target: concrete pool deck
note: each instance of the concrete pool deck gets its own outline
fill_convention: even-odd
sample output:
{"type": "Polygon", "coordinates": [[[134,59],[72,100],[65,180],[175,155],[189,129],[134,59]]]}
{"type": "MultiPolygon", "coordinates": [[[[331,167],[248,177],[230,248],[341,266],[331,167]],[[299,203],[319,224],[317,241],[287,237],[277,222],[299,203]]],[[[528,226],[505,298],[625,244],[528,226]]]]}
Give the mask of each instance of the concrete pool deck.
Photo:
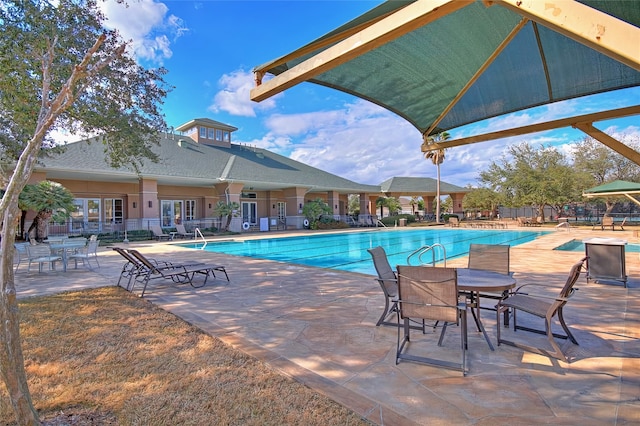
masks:
{"type": "MultiPolygon", "coordinates": [[[[577,285],[580,289],[565,308],[565,319],[580,344],[560,343],[572,359],[570,364],[502,345],[492,352],[470,321],[469,328],[468,374],[465,378],[458,372],[405,362],[395,365],[396,328],[374,326],[384,306],[383,294],[373,276],[186,249],[167,243],[148,243],[127,245],[156,258],[212,261],[226,266],[231,281],[217,280],[199,289],[153,280],[144,298],[237,348],[250,354],[357,412],[374,423],[383,425],[442,424],[588,424],[640,424],[640,265],[638,253],[626,253],[628,287],[593,282],[581,277],[577,285]]],[[[574,229],[554,232],[511,249],[511,267],[519,284],[530,283],[562,285],[572,264],[582,257],[584,253],[551,250],[567,241],[592,237],[615,237],[638,243],[633,231],[596,231],[574,229]]],[[[112,250],[101,248],[99,255],[101,268],[95,272],[79,269],[66,272],[26,273],[26,265],[21,265],[15,277],[19,298],[115,284],[125,260],[112,250]]],[[[434,335],[412,334],[414,349],[458,358],[459,330],[452,326],[447,332],[443,349],[433,344],[434,335]]],[[[543,336],[509,330],[505,332],[513,340],[532,342],[545,348],[547,343],[543,336]]],[[[484,324],[494,344],[496,328],[494,313],[482,311],[484,324]]],[[[465,257],[448,261],[447,266],[467,266],[465,257]]],[[[275,233],[248,236],[273,237],[275,233]]]]}

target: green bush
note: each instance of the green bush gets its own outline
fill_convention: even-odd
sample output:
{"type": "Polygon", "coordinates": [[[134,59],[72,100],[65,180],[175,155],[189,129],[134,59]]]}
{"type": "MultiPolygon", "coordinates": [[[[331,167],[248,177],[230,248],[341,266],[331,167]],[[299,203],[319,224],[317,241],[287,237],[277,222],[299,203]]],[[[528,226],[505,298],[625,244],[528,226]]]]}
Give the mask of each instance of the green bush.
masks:
{"type": "Polygon", "coordinates": [[[398,225],[399,225],[399,220],[402,219],[406,219],[406,221],[407,225],[416,221],[416,217],[414,215],[410,214],[402,214],[398,215],[390,216],[380,219],[382,220],[380,221],[388,227],[392,227],[398,225]]]}
{"type": "Polygon", "coordinates": [[[330,229],[339,229],[348,228],[349,226],[347,223],[337,220],[331,217],[323,217],[318,220],[312,223],[311,224],[311,229],[321,230],[330,229]]]}

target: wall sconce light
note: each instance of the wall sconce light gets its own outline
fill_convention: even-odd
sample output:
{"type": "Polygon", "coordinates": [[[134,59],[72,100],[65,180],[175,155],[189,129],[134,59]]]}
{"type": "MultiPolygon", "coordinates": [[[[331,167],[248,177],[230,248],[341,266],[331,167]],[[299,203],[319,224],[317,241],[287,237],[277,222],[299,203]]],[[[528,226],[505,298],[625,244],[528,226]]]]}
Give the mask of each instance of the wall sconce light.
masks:
{"type": "Polygon", "coordinates": [[[275,203],[274,205],[273,203],[272,208],[275,209],[276,205],[275,207],[275,203]]]}
{"type": "Polygon", "coordinates": [[[210,209],[212,208],[212,204],[210,202],[208,205],[209,210],[210,209]]]}
{"type": "Polygon", "coordinates": [[[135,202],[133,202],[132,206],[134,209],[137,208],[137,203],[135,202]]]}
{"type": "Polygon", "coordinates": [[[334,208],[336,209],[339,207],[336,205],[334,205],[334,208]]]}
{"type": "Polygon", "coordinates": [[[301,209],[302,209],[303,206],[301,202],[299,205],[300,210],[301,209]]]}
{"type": "Polygon", "coordinates": [[[152,201],[150,201],[152,200],[148,201],[148,207],[151,208],[152,208],[152,201]]]}

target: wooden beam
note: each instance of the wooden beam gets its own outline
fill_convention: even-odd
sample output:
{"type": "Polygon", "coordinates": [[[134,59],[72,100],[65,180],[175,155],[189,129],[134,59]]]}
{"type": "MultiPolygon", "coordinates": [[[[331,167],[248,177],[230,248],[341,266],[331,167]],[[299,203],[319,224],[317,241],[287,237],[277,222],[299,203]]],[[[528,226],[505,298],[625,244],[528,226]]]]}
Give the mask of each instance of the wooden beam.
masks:
{"type": "Polygon", "coordinates": [[[361,55],[383,45],[468,5],[473,2],[450,0],[420,0],[399,10],[376,23],[351,36],[343,41],[323,51],[292,68],[252,89],[249,97],[253,100],[259,102],[322,73],[328,71],[361,55]]]}
{"type": "Polygon", "coordinates": [[[640,153],[631,148],[593,126],[592,123],[576,123],[574,126],[615,151],[637,164],[640,165],[640,153]]]}
{"type": "Polygon", "coordinates": [[[576,127],[581,123],[588,123],[636,115],[640,115],[640,105],[588,114],[572,117],[554,120],[542,123],[538,123],[515,128],[482,134],[464,138],[448,140],[436,143],[428,144],[425,147],[426,150],[444,149],[459,146],[516,136],[567,127],[576,127]]]}
{"type": "Polygon", "coordinates": [[[559,1],[525,0],[492,0],[491,3],[505,7],[568,37],[634,69],[640,72],[640,28],[578,2],[566,0],[559,1]]]}

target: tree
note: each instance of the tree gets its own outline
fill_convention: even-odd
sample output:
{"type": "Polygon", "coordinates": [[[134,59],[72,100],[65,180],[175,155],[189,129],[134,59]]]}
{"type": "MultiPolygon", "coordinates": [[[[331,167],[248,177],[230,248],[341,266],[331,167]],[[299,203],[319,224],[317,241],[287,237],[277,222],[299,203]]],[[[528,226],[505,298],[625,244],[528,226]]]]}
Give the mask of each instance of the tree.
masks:
{"type": "Polygon", "coordinates": [[[221,229],[223,226],[223,218],[227,218],[223,229],[225,231],[229,231],[229,227],[233,217],[238,217],[240,213],[240,205],[236,202],[232,202],[218,201],[215,206],[213,211],[220,219],[220,223],[221,229]]]}
{"type": "Polygon", "coordinates": [[[445,156],[445,149],[440,148],[435,150],[427,150],[425,153],[425,145],[444,141],[450,138],[450,134],[447,132],[443,132],[433,136],[429,136],[425,142],[423,142],[423,151],[426,159],[432,159],[433,164],[437,166],[437,172],[436,205],[436,223],[440,223],[440,165],[444,162],[445,156]]]}
{"type": "Polygon", "coordinates": [[[309,222],[309,228],[313,229],[317,229],[317,224],[321,219],[323,215],[331,215],[332,211],[331,207],[321,198],[317,198],[304,204],[303,209],[303,214],[309,222]]]}
{"type": "Polygon", "coordinates": [[[499,193],[509,206],[518,207],[532,205],[537,207],[539,216],[544,220],[544,207],[548,205],[558,209],[567,202],[581,197],[575,186],[576,174],[573,168],[568,164],[563,154],[554,148],[549,147],[536,149],[527,143],[523,143],[509,147],[508,153],[502,157],[501,163],[492,162],[488,170],[480,172],[480,182],[499,193]]]}
{"type": "MultiPolygon", "coordinates": [[[[575,169],[578,174],[578,184],[583,190],[591,187],[600,185],[617,180],[640,181],[640,166],[594,139],[590,137],[586,137],[576,143],[573,152],[573,162],[575,169]]],[[[617,201],[622,197],[602,197],[606,207],[605,215],[609,214],[617,201]]],[[[624,135],[620,140],[637,151],[640,145],[636,139],[634,142],[630,136],[624,135]]]]}
{"type": "Polygon", "coordinates": [[[380,208],[380,218],[384,217],[383,212],[385,207],[388,209],[389,215],[395,214],[400,210],[401,206],[400,202],[396,198],[392,197],[379,197],[376,201],[376,206],[380,208]]]}
{"type": "Polygon", "coordinates": [[[96,0],[58,0],[54,2],[43,0],[4,0],[0,9],[0,145],[2,153],[0,164],[5,193],[0,202],[0,213],[2,222],[0,312],[0,369],[19,425],[39,424],[38,415],[33,405],[27,383],[19,331],[19,313],[13,275],[14,231],[20,217],[19,196],[26,184],[40,155],[56,155],[50,133],[53,129],[65,129],[80,135],[97,135],[95,142],[104,144],[106,158],[111,165],[137,168],[143,158],[157,160],[151,148],[158,140],[159,132],[166,128],[159,106],[169,89],[163,79],[165,69],[145,70],[126,53],[127,44],[123,42],[116,31],[106,31],[102,25],[104,18],[97,9],[96,0]]]}
{"type": "Polygon", "coordinates": [[[462,203],[464,210],[468,210],[481,211],[485,210],[490,212],[491,215],[495,211],[502,201],[502,198],[499,193],[489,188],[474,188],[464,196],[462,203]]]}
{"type": "Polygon", "coordinates": [[[34,237],[37,241],[41,241],[47,237],[47,225],[51,218],[55,216],[54,220],[66,220],[69,216],[74,207],[73,200],[73,194],[59,183],[45,180],[36,184],[26,185],[19,197],[20,210],[22,211],[21,222],[24,217],[27,210],[32,210],[37,212],[32,224],[28,231],[29,235],[35,230],[34,237]]]}

